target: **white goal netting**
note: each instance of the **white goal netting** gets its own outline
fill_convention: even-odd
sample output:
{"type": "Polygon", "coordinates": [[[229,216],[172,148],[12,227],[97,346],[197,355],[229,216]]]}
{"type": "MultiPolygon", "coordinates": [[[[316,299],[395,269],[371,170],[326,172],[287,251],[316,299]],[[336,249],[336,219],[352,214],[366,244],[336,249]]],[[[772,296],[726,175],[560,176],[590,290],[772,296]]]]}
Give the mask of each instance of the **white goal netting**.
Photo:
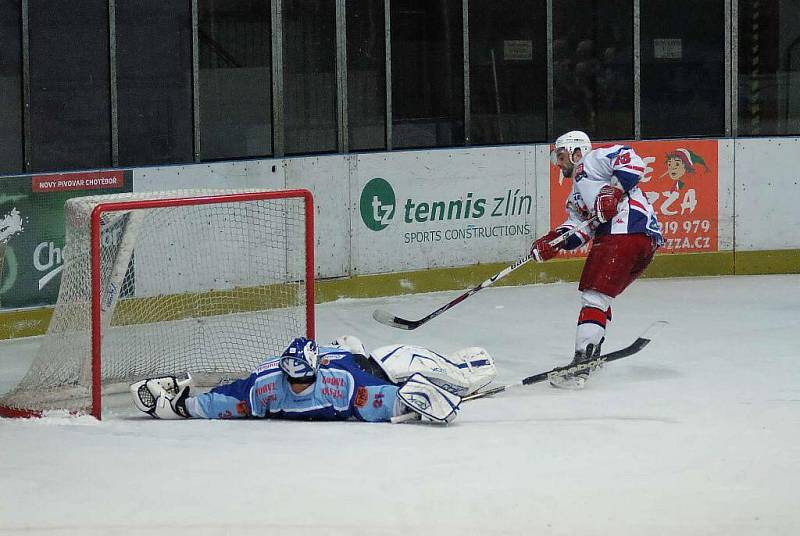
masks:
{"type": "Polygon", "coordinates": [[[294,336],[313,335],[313,305],[308,298],[313,287],[313,237],[306,237],[309,196],[257,198],[264,195],[285,195],[279,193],[190,190],[73,198],[65,203],[65,261],[57,304],[47,333],[31,367],[18,386],[0,400],[0,407],[39,411],[54,409],[93,413],[92,386],[124,386],[144,377],[189,373],[199,377],[239,377],[247,374],[269,355],[279,354],[294,336]],[[98,204],[127,202],[100,215],[99,259],[92,264],[90,218],[98,204]],[[99,296],[101,315],[93,321],[99,333],[99,374],[93,371],[92,296],[99,296]],[[139,208],[127,203],[169,199],[157,208],[139,208]],[[92,286],[92,271],[99,266],[99,286],[92,286]]]}

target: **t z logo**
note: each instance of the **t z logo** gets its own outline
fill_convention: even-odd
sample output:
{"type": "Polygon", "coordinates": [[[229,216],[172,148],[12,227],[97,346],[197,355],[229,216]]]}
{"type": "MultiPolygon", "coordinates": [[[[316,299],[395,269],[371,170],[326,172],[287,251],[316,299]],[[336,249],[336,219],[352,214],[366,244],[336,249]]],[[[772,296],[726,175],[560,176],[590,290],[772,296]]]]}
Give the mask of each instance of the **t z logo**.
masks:
{"type": "Polygon", "coordinates": [[[387,225],[393,217],[395,210],[395,205],[389,205],[386,206],[382,204],[378,196],[373,196],[372,202],[373,214],[373,219],[378,223],[383,226],[387,225]]]}
{"type": "Polygon", "coordinates": [[[360,200],[360,211],[362,220],[367,227],[374,231],[379,231],[385,229],[393,218],[395,213],[396,201],[396,196],[390,184],[383,178],[376,177],[370,180],[364,187],[361,193],[360,200]]]}

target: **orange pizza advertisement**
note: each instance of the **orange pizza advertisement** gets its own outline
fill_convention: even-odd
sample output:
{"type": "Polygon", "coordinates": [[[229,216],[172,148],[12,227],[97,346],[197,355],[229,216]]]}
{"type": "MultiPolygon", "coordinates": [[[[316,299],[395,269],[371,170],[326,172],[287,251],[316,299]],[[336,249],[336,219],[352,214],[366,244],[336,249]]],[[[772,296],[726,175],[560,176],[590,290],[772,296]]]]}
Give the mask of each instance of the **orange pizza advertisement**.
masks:
{"type": "MultiPolygon", "coordinates": [[[[718,149],[716,140],[664,140],[660,141],[620,142],[633,148],[645,161],[645,173],[638,184],[654,207],[665,241],[657,253],[693,253],[718,251],[718,149]]],[[[550,166],[550,228],[555,228],[566,220],[565,204],[572,187],[571,180],[563,177],[557,167],[550,166]]],[[[559,256],[585,256],[588,252],[588,244],[572,252],[559,252],[559,256]]]]}

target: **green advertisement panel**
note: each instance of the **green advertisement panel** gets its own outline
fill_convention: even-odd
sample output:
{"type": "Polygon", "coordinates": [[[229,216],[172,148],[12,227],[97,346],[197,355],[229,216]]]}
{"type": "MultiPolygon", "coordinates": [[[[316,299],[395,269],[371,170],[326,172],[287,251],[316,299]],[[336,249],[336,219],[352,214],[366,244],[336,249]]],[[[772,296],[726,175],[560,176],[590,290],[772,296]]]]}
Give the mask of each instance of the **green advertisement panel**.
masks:
{"type": "Polygon", "coordinates": [[[0,305],[0,309],[50,305],[56,302],[63,267],[65,233],[63,207],[66,200],[74,197],[127,192],[131,192],[133,184],[133,170],[128,170],[0,177],[0,245],[0,305]]]}

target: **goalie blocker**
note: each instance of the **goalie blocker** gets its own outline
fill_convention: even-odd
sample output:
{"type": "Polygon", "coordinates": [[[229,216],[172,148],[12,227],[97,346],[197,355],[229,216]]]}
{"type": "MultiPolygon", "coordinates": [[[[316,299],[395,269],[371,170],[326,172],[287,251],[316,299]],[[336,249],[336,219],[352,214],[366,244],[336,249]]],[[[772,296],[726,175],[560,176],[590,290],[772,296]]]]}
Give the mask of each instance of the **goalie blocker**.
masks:
{"type": "Polygon", "coordinates": [[[446,356],[421,347],[400,345],[381,347],[370,357],[357,337],[347,336],[339,339],[330,345],[317,348],[313,342],[300,338],[292,342],[284,356],[268,359],[247,378],[216,387],[206,393],[191,393],[191,378],[179,381],[174,376],[142,380],[130,386],[135,405],[139,410],[160,419],[261,417],[303,420],[343,420],[351,418],[372,422],[418,420],[446,424],[454,420],[463,396],[474,392],[491,382],[496,373],[492,357],[482,348],[466,348],[446,356]],[[282,365],[292,349],[291,361],[304,360],[308,366],[303,366],[303,375],[290,375],[282,365]],[[299,347],[305,348],[304,354],[300,358],[295,350],[299,347]]]}

